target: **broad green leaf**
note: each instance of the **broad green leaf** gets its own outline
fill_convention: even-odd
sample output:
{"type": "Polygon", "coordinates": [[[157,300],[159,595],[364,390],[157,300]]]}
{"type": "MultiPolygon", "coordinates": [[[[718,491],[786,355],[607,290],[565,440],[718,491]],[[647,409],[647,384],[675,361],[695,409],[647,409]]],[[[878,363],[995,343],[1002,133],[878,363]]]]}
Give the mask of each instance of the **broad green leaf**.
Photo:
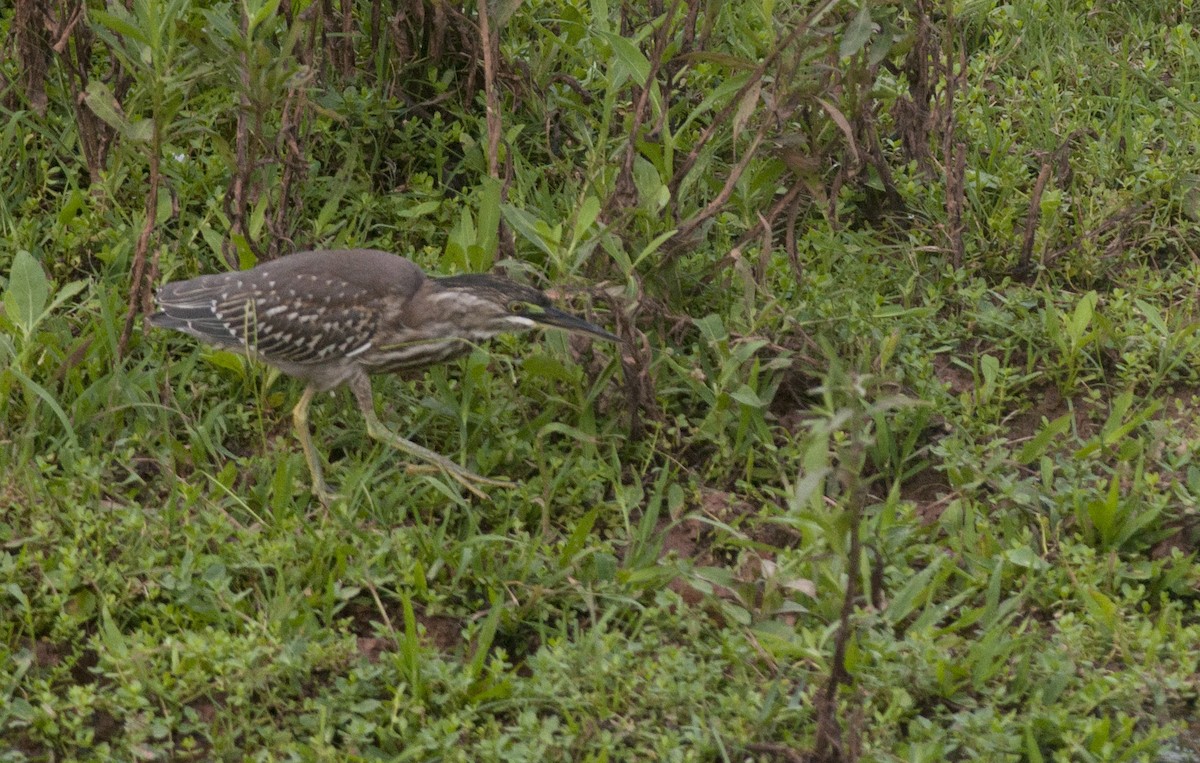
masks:
{"type": "Polygon", "coordinates": [[[66,197],[66,199],[58,215],[58,221],[59,225],[66,225],[77,216],[80,209],[84,206],[85,198],[84,193],[78,189],[73,189],[66,197]]]}
{"type": "Polygon", "coordinates": [[[25,387],[29,391],[45,402],[60,422],[73,446],[77,446],[77,437],[69,418],[52,394],[43,387],[24,374],[15,364],[8,369],[25,387]]]}
{"type": "Polygon", "coordinates": [[[57,291],[50,305],[39,318],[39,320],[49,314],[54,312],[65,302],[88,286],[88,282],[80,280],[68,283],[57,291]]]}
{"type": "Polygon", "coordinates": [[[450,230],[446,240],[444,261],[460,270],[471,271],[469,249],[475,245],[478,237],[472,210],[467,206],[463,206],[460,211],[458,221],[450,230]]]}
{"type": "Polygon", "coordinates": [[[825,495],[825,479],[833,471],[828,466],[815,469],[807,469],[802,472],[793,489],[793,493],[788,502],[789,511],[798,512],[806,507],[814,504],[814,499],[818,500],[825,495]]]}
{"type": "Polygon", "coordinates": [[[839,48],[839,56],[844,59],[856,54],[864,47],[871,37],[880,27],[871,18],[869,11],[869,3],[863,2],[856,17],[846,26],[839,48]]]}
{"type": "Polygon", "coordinates": [[[1169,336],[1170,332],[1158,309],[1151,304],[1141,299],[1134,299],[1134,304],[1147,320],[1156,330],[1160,334],[1164,336],[1169,336]]]}
{"type": "Polygon", "coordinates": [[[1109,491],[1103,497],[1087,502],[1088,518],[1099,533],[1102,541],[1106,546],[1111,544],[1117,535],[1118,519],[1120,512],[1120,498],[1119,479],[1114,475],[1110,481],[1109,491]]]}
{"type": "Polygon", "coordinates": [[[717,343],[725,340],[728,335],[720,316],[716,314],[711,314],[701,318],[695,319],[695,323],[707,343],[717,343]]]}
{"type": "Polygon", "coordinates": [[[1084,603],[1093,620],[1106,631],[1110,632],[1115,629],[1118,622],[1118,608],[1116,603],[1109,597],[1095,589],[1084,591],[1084,603]]]}
{"type": "Polygon", "coordinates": [[[583,550],[598,516],[598,508],[593,508],[582,517],[563,546],[559,558],[559,566],[565,569],[570,563],[573,558],[583,550]]]}
{"type": "Polygon", "coordinates": [[[757,109],[762,87],[762,80],[757,80],[745,93],[739,103],[732,122],[732,135],[735,142],[746,123],[757,109]]]}
{"type": "Polygon", "coordinates": [[[494,27],[498,31],[504,28],[521,4],[521,0],[497,0],[490,4],[494,27]]]}
{"type": "Polygon", "coordinates": [[[999,361],[995,356],[989,355],[985,355],[980,358],[980,368],[986,384],[994,384],[998,377],[999,373],[999,361]]]}
{"type": "Polygon", "coordinates": [[[607,0],[591,0],[590,4],[592,23],[595,29],[602,33],[606,33],[609,27],[609,6],[607,0]]]}
{"type": "Polygon", "coordinates": [[[94,8],[89,8],[87,12],[88,19],[101,25],[114,33],[143,45],[149,45],[149,40],[140,28],[129,19],[125,17],[128,13],[118,5],[110,5],[122,15],[113,14],[94,8]]]}
{"type": "Polygon", "coordinates": [[[633,42],[617,34],[609,33],[602,33],[602,37],[608,41],[613,53],[610,63],[617,63],[613,68],[619,73],[614,79],[619,83],[630,76],[639,84],[644,84],[649,77],[650,67],[650,62],[633,42]]]}
{"type": "Polygon", "coordinates": [[[588,195],[580,205],[574,228],[572,233],[573,241],[579,241],[587,232],[595,222],[601,210],[601,206],[597,197],[588,195]]]}
{"type": "Polygon", "coordinates": [[[1070,326],[1072,338],[1077,341],[1082,338],[1093,317],[1098,297],[1096,292],[1090,291],[1081,299],[1073,314],[1070,326]]]}
{"type": "Polygon", "coordinates": [[[9,583],[4,587],[4,591],[11,597],[14,599],[25,609],[29,609],[29,600],[18,584],[14,583],[9,583]]]}
{"type": "Polygon", "coordinates": [[[114,621],[106,604],[102,601],[100,605],[100,621],[97,635],[107,654],[116,659],[126,659],[129,644],[124,634],[114,621]]]}
{"type": "Polygon", "coordinates": [[[263,194],[255,204],[251,212],[249,224],[249,236],[253,239],[258,239],[264,230],[267,210],[270,199],[270,194],[263,194]]]}
{"type": "Polygon", "coordinates": [[[397,213],[397,217],[404,219],[411,219],[421,217],[437,211],[441,205],[441,201],[426,201],[407,208],[397,213]]]}
{"type": "Polygon", "coordinates": [[[4,295],[4,302],[6,313],[11,321],[21,330],[23,337],[27,338],[31,334],[45,307],[49,294],[49,284],[40,264],[27,250],[19,250],[15,256],[11,267],[8,285],[4,295]]]}
{"type": "Polygon", "coordinates": [[[232,233],[230,237],[235,247],[238,257],[238,263],[239,270],[247,270],[254,267],[257,263],[257,258],[244,235],[232,233]]]}
{"type": "Polygon", "coordinates": [[[477,230],[478,256],[471,259],[471,271],[476,272],[484,272],[490,269],[494,263],[499,249],[499,228],[501,217],[501,184],[495,179],[485,178],[481,186],[478,211],[477,230]]]}
{"type": "MultiPolygon", "coordinates": [[[[719,84],[709,93],[699,105],[689,112],[683,122],[679,124],[676,130],[677,135],[684,132],[694,120],[714,109],[719,104],[723,104],[743,87],[748,79],[748,75],[739,73],[732,76],[719,84]]],[[[753,63],[729,57],[732,61],[740,63],[749,68],[753,68],[753,63]]],[[[736,68],[736,64],[729,62],[722,62],[727,68],[736,68]]],[[[696,60],[698,56],[694,54],[688,57],[692,60],[696,60]]]]}
{"type": "Polygon", "coordinates": [[[249,19],[247,35],[253,35],[255,29],[265,21],[275,14],[279,5],[280,0],[267,0],[257,8],[251,8],[251,3],[246,3],[247,7],[249,19]]]}
{"type": "Polygon", "coordinates": [[[944,564],[945,557],[933,557],[930,564],[922,570],[908,577],[907,581],[892,595],[884,615],[889,622],[895,624],[908,617],[917,606],[919,601],[923,599],[929,599],[939,586],[933,583],[934,576],[944,564]]]}
{"type": "Polygon", "coordinates": [[[740,403],[755,408],[761,408],[766,406],[766,403],[759,397],[755,391],[746,384],[742,384],[738,389],[728,394],[731,398],[740,403]]]}
{"type": "Polygon", "coordinates": [[[228,350],[213,350],[207,356],[208,362],[217,367],[230,371],[236,378],[244,378],[247,372],[247,363],[245,355],[228,350]]]}
{"type": "Polygon", "coordinates": [[[130,124],[120,107],[111,91],[104,82],[98,79],[92,79],[89,83],[84,96],[85,102],[91,111],[104,122],[115,129],[123,135],[129,134],[130,124]]]}
{"type": "Polygon", "coordinates": [[[487,657],[490,653],[493,642],[504,606],[501,597],[493,593],[489,597],[491,601],[491,609],[479,629],[476,635],[473,654],[469,664],[468,675],[474,678],[480,677],[483,673],[487,657]]]}
{"type": "Polygon", "coordinates": [[[665,185],[658,169],[650,162],[641,157],[637,157],[634,162],[633,173],[634,184],[638,192],[640,202],[648,209],[655,212],[659,211],[670,199],[670,190],[665,185]]]}
{"type": "MultiPolygon", "coordinates": [[[[142,143],[149,143],[153,139],[154,127],[154,123],[152,119],[142,118],[129,123],[123,134],[126,138],[132,141],[142,143]]],[[[166,209],[171,209],[168,205],[166,209]]]]}
{"type": "MultiPolygon", "coordinates": [[[[330,230],[328,227],[332,221],[341,216],[343,207],[342,200],[343,197],[341,189],[335,189],[332,194],[324,203],[318,213],[313,228],[316,233],[324,233],[330,230]]],[[[400,212],[397,216],[402,218],[406,216],[404,212],[400,212]]]]}
{"type": "Polygon", "coordinates": [[[1050,422],[1035,436],[1022,447],[1017,456],[1018,463],[1025,465],[1037,460],[1047,449],[1053,441],[1070,430],[1072,423],[1072,414],[1068,413],[1050,422]]]}
{"type": "Polygon", "coordinates": [[[537,435],[539,442],[549,435],[555,434],[570,438],[584,444],[595,445],[597,441],[596,437],[588,434],[575,427],[570,426],[561,422],[551,422],[540,428],[537,435]]]}
{"type": "Polygon", "coordinates": [[[1007,550],[1004,554],[1005,559],[1016,566],[1028,569],[1038,570],[1045,569],[1048,565],[1030,546],[1021,546],[1007,550]]]}
{"type": "Polygon", "coordinates": [[[544,223],[527,211],[508,204],[502,204],[501,209],[504,218],[513,229],[523,237],[535,245],[549,256],[554,257],[556,252],[540,231],[538,223],[544,223]]]}
{"type": "Polygon", "coordinates": [[[645,246],[632,263],[632,267],[636,269],[647,257],[656,252],[661,245],[675,235],[677,229],[672,229],[660,234],[645,246]]]}
{"type": "Polygon", "coordinates": [[[874,317],[882,319],[912,316],[919,317],[926,317],[934,314],[936,311],[928,307],[909,307],[902,305],[885,305],[874,311],[874,317]]]}
{"type": "Polygon", "coordinates": [[[526,378],[543,378],[570,383],[575,377],[576,370],[555,357],[547,353],[535,353],[524,358],[521,362],[523,373],[526,378]]]}

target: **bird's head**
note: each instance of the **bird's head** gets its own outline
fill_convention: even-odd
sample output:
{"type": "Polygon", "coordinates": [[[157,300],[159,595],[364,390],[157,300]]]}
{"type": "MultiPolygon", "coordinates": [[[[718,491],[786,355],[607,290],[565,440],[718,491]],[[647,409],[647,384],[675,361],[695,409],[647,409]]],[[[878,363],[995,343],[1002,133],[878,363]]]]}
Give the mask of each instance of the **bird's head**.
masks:
{"type": "Polygon", "coordinates": [[[460,325],[489,336],[504,333],[519,333],[536,327],[553,327],[576,333],[586,334],[606,341],[621,342],[618,337],[587,321],[553,306],[549,298],[539,290],[496,276],[481,274],[468,274],[437,279],[438,289],[430,301],[433,309],[446,311],[446,315],[460,325]]]}

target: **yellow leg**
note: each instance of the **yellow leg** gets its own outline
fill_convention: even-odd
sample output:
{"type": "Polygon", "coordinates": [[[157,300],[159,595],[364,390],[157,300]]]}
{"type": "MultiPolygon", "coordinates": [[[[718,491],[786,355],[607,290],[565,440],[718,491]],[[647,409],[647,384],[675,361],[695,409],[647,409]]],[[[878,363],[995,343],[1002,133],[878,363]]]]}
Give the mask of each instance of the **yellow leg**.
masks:
{"type": "Polygon", "coordinates": [[[295,430],[301,444],[305,458],[309,468],[312,479],[314,495],[327,507],[338,497],[336,493],[332,492],[328,487],[323,477],[323,473],[320,457],[313,443],[308,423],[307,411],[313,397],[318,390],[312,385],[306,387],[292,412],[295,430]]]}
{"type": "Polygon", "coordinates": [[[368,435],[385,443],[408,455],[429,463],[456,481],[473,494],[484,500],[487,496],[478,485],[488,485],[500,487],[511,487],[513,483],[505,480],[486,478],[476,474],[441,455],[408,440],[391,431],[379,421],[374,409],[374,403],[369,379],[365,373],[350,380],[350,385],[367,426],[368,435]]]}

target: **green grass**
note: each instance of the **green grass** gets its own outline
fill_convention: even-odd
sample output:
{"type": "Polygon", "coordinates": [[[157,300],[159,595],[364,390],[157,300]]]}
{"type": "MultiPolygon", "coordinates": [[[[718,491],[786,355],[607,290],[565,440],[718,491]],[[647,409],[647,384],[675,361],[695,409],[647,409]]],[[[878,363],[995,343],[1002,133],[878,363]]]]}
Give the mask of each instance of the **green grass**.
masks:
{"type": "MultiPolygon", "coordinates": [[[[812,8],[786,4],[705,6],[694,27],[609,4],[558,2],[499,9],[502,179],[487,178],[487,126],[472,16],[382,26],[372,49],[370,4],[356,5],[353,66],[336,68],[337,41],[288,24],[272,5],[247,4],[252,29],[238,30],[236,6],[196,0],[93,14],[92,82],[105,81],[116,49],[130,87],[92,86],[93,127],[73,112],[70,74],[52,57],[42,115],[24,90],[19,56],[2,59],[0,150],[0,494],[0,761],[123,760],[721,761],[862,760],[1112,761],[1198,759],[1200,398],[1196,241],[1200,241],[1200,36],[1191,4],[969,3],[933,20],[933,54],[962,53],[965,69],[949,114],[964,160],[961,265],[954,267],[943,123],[923,135],[924,158],[905,144],[917,5],[836,5],[790,47],[784,41],[812,8]],[[163,174],[150,246],[164,281],[251,263],[270,248],[375,246],[409,256],[434,273],[498,268],[557,291],[560,302],[629,338],[623,349],[556,336],[505,338],[414,379],[380,378],[374,386],[382,419],[405,436],[513,485],[478,501],[441,475],[409,474],[395,452],[369,439],[347,391],[315,399],[311,419],[341,501],[326,512],[314,499],[289,414],[301,385],[240,358],[137,323],[125,354],[119,347],[156,144],[163,174]],[[86,129],[111,130],[111,149],[95,177],[85,163],[86,129]],[[237,103],[252,116],[247,166],[237,160],[237,103]],[[1037,208],[1030,269],[1019,269],[1031,201],[1037,208]],[[638,89],[654,71],[655,88],[638,123],[638,89]],[[226,194],[239,171],[249,182],[245,200],[226,194]],[[842,658],[834,706],[821,704],[842,658]],[[752,69],[777,52],[756,90],[752,69]]],[[[0,31],[12,33],[15,11],[0,9],[0,31]]]]}

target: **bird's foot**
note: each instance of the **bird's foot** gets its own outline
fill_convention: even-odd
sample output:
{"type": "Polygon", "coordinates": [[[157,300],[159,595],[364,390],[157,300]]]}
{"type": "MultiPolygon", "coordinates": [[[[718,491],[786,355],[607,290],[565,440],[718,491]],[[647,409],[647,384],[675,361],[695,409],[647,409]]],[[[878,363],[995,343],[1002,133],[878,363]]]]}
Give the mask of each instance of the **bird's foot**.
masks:
{"type": "Polygon", "coordinates": [[[478,498],[486,501],[489,497],[479,485],[507,488],[514,487],[516,483],[507,480],[484,477],[473,472],[449,460],[440,458],[428,464],[409,464],[405,471],[410,474],[427,473],[442,473],[458,482],[463,488],[478,498]]]}
{"type": "Polygon", "coordinates": [[[330,509],[334,503],[343,498],[340,494],[330,489],[327,484],[322,481],[313,485],[312,492],[326,510],[330,509]]]}
{"type": "Polygon", "coordinates": [[[373,438],[383,442],[402,452],[423,462],[423,465],[408,466],[409,473],[422,469],[436,469],[457,482],[476,497],[485,500],[489,498],[480,486],[513,487],[513,482],[483,477],[474,473],[450,459],[429,449],[416,444],[391,431],[381,424],[370,409],[363,405],[363,413],[367,423],[368,434],[373,438]]]}

